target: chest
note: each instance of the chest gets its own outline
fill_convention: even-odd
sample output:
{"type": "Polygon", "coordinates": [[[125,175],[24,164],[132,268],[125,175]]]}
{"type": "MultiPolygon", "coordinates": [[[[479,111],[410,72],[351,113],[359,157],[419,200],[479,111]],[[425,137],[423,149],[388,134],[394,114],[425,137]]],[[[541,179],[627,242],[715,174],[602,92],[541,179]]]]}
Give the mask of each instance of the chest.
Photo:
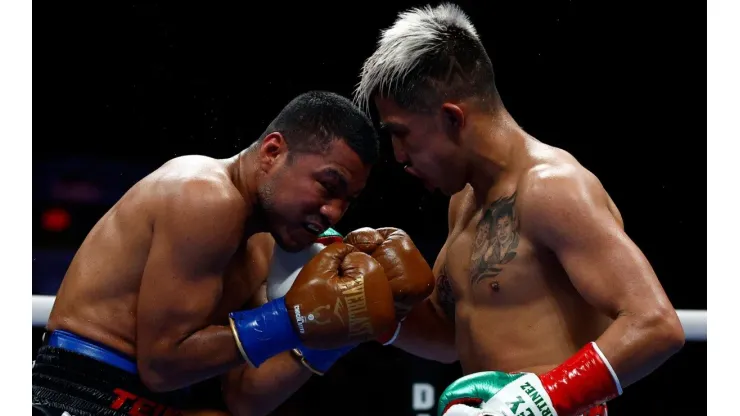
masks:
{"type": "Polygon", "coordinates": [[[456,300],[485,301],[503,302],[521,300],[537,290],[542,277],[541,264],[535,245],[522,230],[521,224],[514,198],[501,198],[480,208],[472,206],[460,213],[456,225],[447,242],[444,260],[446,273],[456,300]]]}
{"type": "Polygon", "coordinates": [[[213,316],[213,323],[223,323],[228,322],[228,314],[232,311],[254,307],[258,305],[252,305],[260,295],[268,274],[272,250],[272,245],[261,238],[253,239],[249,238],[236,252],[230,261],[224,273],[222,296],[213,316]]]}

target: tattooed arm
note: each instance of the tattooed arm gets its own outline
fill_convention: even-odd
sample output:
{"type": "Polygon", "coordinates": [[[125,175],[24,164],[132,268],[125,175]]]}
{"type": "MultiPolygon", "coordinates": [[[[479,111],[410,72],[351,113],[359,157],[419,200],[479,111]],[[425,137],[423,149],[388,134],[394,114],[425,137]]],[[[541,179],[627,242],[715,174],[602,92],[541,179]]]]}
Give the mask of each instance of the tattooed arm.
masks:
{"type": "MultiPolygon", "coordinates": [[[[398,336],[393,345],[417,356],[431,360],[447,363],[458,361],[455,345],[454,318],[454,302],[451,298],[449,282],[444,274],[439,274],[437,278],[437,284],[429,298],[421,302],[411,310],[403,322],[398,336]]],[[[443,258],[444,250],[439,255],[443,258]]]]}
{"type": "MultiPolygon", "coordinates": [[[[455,344],[455,331],[454,327],[455,311],[455,303],[447,273],[446,252],[447,243],[438,254],[434,267],[434,271],[436,278],[436,285],[430,297],[416,306],[404,320],[397,338],[393,345],[420,357],[445,363],[451,363],[458,360],[455,344]]],[[[448,218],[448,236],[453,231],[459,209],[470,189],[465,190],[453,196],[450,202],[448,218]]]]}
{"type": "Polygon", "coordinates": [[[679,319],[646,257],[624,231],[619,218],[605,191],[595,177],[583,172],[563,174],[548,172],[529,179],[519,199],[522,224],[537,243],[549,249],[556,255],[574,286],[585,300],[603,313],[615,319],[608,329],[595,341],[614,370],[623,388],[646,376],[683,346],[684,335],[679,319]]]}

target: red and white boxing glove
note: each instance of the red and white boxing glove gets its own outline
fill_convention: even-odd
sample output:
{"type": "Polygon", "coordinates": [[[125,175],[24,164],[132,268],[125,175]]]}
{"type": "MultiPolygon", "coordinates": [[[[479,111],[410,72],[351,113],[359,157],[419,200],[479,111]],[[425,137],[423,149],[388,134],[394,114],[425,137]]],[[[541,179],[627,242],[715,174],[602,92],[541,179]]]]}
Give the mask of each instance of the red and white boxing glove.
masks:
{"type": "Polygon", "coordinates": [[[463,377],[452,383],[441,395],[438,405],[438,414],[446,416],[482,416],[486,415],[505,416],[575,416],[586,412],[591,408],[621,395],[622,389],[616,374],[598,347],[595,342],[591,342],[558,367],[540,376],[530,373],[479,372],[463,377]]]}

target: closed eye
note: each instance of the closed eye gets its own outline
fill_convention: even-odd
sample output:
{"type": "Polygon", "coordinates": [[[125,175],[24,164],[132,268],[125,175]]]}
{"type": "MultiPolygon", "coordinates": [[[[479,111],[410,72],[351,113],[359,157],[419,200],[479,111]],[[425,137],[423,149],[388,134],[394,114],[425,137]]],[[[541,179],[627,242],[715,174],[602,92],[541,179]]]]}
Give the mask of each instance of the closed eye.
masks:
{"type": "Polygon", "coordinates": [[[395,138],[400,140],[405,139],[408,135],[409,129],[404,126],[394,123],[382,123],[379,129],[382,135],[386,137],[395,138]]]}
{"type": "Polygon", "coordinates": [[[335,195],[337,191],[336,186],[333,184],[319,181],[319,183],[323,189],[327,197],[331,197],[335,195]]]}

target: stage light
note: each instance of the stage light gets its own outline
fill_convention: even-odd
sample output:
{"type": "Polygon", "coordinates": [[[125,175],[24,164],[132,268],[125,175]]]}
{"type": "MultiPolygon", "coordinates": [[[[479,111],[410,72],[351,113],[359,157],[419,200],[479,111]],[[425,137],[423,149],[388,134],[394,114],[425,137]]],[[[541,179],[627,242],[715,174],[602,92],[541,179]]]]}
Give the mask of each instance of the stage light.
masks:
{"type": "Polygon", "coordinates": [[[43,212],[42,217],[42,226],[46,231],[59,232],[66,230],[70,226],[71,218],[69,214],[66,210],[59,208],[51,208],[43,212]]]}

